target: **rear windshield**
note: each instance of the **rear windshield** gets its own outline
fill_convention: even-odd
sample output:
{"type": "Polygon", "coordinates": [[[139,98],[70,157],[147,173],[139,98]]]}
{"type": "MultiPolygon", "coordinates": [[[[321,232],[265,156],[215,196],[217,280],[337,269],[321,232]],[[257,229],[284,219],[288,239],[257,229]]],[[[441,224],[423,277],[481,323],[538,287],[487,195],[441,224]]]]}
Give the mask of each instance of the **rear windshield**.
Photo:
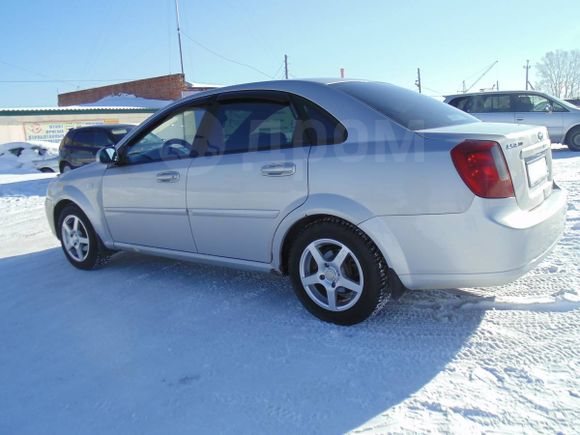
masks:
{"type": "Polygon", "coordinates": [[[329,85],[356,98],[410,130],[419,130],[477,122],[476,118],[449,105],[438,101],[433,98],[425,96],[416,92],[385,83],[377,82],[340,82],[329,85]]]}
{"type": "Polygon", "coordinates": [[[132,128],[128,127],[118,127],[110,130],[111,135],[113,138],[115,144],[119,142],[132,128]]]}

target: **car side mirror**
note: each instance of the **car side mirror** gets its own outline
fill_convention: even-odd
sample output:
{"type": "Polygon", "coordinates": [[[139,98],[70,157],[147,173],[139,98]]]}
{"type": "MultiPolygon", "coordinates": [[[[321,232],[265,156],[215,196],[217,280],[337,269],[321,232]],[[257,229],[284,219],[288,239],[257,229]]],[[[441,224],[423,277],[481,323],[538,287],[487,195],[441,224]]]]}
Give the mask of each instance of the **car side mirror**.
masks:
{"type": "Polygon", "coordinates": [[[545,107],[545,112],[550,113],[552,113],[554,108],[553,107],[551,104],[547,104],[545,107]]]}
{"type": "Polygon", "coordinates": [[[104,147],[97,152],[96,159],[97,162],[104,164],[116,163],[118,160],[118,155],[117,150],[113,147],[104,147]]]}

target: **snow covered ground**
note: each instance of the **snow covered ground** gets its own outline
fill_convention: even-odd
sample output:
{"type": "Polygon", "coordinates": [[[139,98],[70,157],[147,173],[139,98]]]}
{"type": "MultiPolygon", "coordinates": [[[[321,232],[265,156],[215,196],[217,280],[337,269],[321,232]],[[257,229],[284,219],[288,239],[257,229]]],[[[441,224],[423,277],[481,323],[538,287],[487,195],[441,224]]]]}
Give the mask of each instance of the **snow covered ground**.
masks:
{"type": "Polygon", "coordinates": [[[321,323],[302,309],[285,278],[121,253],[99,271],[82,272],[67,264],[44,219],[43,197],[50,174],[0,173],[0,434],[76,433],[160,434],[201,433],[247,433],[436,432],[479,433],[517,432],[578,433],[580,414],[580,155],[559,148],[554,151],[557,182],[570,192],[567,231],[552,255],[530,274],[505,287],[410,292],[368,322],[349,328],[321,323]]]}

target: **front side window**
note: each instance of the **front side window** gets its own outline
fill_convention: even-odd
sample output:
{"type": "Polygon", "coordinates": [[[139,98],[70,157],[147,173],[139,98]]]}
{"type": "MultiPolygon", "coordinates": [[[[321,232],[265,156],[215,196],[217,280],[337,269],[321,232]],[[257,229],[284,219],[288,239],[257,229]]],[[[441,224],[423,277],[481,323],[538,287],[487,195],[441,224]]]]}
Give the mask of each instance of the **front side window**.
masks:
{"type": "Polygon", "coordinates": [[[94,134],[93,130],[81,130],[74,133],[73,144],[74,146],[86,148],[95,146],[94,143],[94,134]]]}
{"type": "Polygon", "coordinates": [[[195,140],[203,118],[206,112],[205,108],[199,107],[180,111],[180,112],[171,116],[151,130],[140,137],[136,142],[132,143],[125,147],[122,153],[122,162],[125,164],[133,164],[154,162],[162,160],[169,160],[189,157],[195,140]]]}
{"type": "Polygon", "coordinates": [[[284,148],[293,145],[297,121],[296,117],[289,103],[263,100],[238,100],[220,103],[212,115],[205,149],[201,152],[207,155],[226,154],[262,150],[284,148]]]}
{"type": "Polygon", "coordinates": [[[514,96],[515,103],[518,108],[518,112],[548,112],[553,111],[558,112],[562,112],[566,111],[561,105],[547,98],[540,95],[532,94],[518,94],[514,96]]]}

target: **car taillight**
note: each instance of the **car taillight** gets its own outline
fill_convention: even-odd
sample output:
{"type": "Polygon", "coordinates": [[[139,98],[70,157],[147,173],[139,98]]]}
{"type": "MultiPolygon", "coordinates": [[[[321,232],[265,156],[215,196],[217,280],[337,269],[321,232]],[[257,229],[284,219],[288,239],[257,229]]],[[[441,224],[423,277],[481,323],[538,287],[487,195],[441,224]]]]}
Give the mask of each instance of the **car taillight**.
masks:
{"type": "Polygon", "coordinates": [[[493,141],[471,140],[467,140],[454,147],[451,151],[451,156],[454,164],[460,176],[473,193],[478,196],[485,198],[505,198],[514,196],[514,191],[511,176],[504,157],[498,143],[493,141]]]}

